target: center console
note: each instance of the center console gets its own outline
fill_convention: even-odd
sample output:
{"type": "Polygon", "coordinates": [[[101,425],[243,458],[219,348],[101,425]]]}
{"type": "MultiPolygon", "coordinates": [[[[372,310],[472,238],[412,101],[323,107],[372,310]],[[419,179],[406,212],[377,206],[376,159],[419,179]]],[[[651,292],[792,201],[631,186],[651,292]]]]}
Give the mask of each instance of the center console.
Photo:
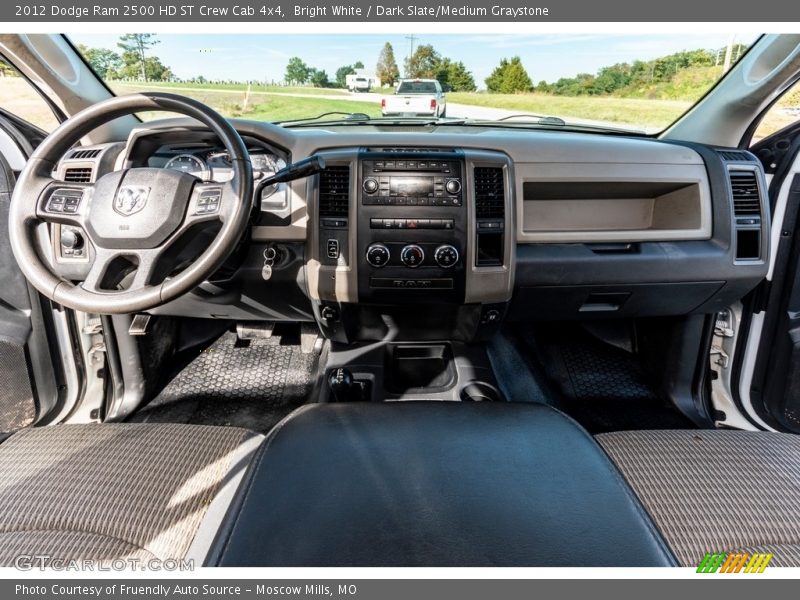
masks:
{"type": "Polygon", "coordinates": [[[465,296],[465,261],[468,238],[463,176],[464,166],[462,153],[455,151],[444,151],[433,155],[402,151],[368,151],[361,154],[358,191],[359,207],[358,213],[357,253],[362,259],[359,265],[358,282],[359,302],[416,303],[427,301],[463,303],[465,296]]]}
{"type": "Polygon", "coordinates": [[[309,196],[319,200],[308,207],[312,229],[307,266],[308,285],[322,333],[336,342],[388,340],[473,340],[489,336],[501,322],[513,290],[514,230],[514,191],[511,159],[501,152],[454,148],[364,147],[317,152],[324,158],[327,168],[310,183],[309,196]]]}

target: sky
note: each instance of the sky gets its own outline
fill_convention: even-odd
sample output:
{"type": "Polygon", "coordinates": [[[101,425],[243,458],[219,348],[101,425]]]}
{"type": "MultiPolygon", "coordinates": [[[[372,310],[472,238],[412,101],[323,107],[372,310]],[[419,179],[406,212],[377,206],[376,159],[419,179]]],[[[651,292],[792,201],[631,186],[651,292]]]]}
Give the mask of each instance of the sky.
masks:
{"type": "MultiPolygon", "coordinates": [[[[238,35],[158,34],[160,43],[150,51],[168,65],[180,79],[202,75],[208,79],[281,81],[289,57],[298,56],[312,67],[326,70],[331,80],[339,67],[361,61],[368,67],[375,65],[381,49],[388,40],[393,46],[400,70],[410,49],[410,40],[401,34],[277,35],[242,34],[238,35]]],[[[642,35],[562,34],[552,35],[457,34],[443,35],[416,35],[415,44],[432,44],[441,55],[463,62],[473,74],[479,87],[501,59],[519,55],[534,83],[544,80],[549,82],[581,73],[595,73],[599,68],[617,63],[651,59],[682,50],[702,48],[714,49],[727,46],[729,34],[710,33],[706,34],[642,35]]],[[[72,34],[73,42],[117,50],[118,35],[72,34]]],[[[750,44],[755,40],[752,35],[736,35],[736,42],[750,44]]]]}

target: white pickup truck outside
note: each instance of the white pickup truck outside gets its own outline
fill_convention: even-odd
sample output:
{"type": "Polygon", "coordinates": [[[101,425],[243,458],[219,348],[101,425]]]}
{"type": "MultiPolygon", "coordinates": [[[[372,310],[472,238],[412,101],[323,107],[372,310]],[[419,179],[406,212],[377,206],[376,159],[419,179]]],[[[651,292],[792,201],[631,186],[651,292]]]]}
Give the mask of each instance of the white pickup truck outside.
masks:
{"type": "Polygon", "coordinates": [[[401,81],[393,95],[384,97],[381,102],[382,114],[386,116],[427,116],[442,117],[446,116],[446,99],[440,83],[434,79],[407,79],[401,81]]]}

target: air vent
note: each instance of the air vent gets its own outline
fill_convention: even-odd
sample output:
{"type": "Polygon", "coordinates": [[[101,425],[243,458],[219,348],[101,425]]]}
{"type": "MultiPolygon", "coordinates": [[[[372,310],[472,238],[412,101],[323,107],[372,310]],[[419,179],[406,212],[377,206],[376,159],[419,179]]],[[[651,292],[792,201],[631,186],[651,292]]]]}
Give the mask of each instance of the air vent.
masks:
{"type": "Polygon", "coordinates": [[[504,176],[503,169],[498,167],[475,167],[474,175],[476,218],[480,219],[503,218],[505,201],[504,194],[504,176]]]}
{"type": "Polygon", "coordinates": [[[757,179],[755,171],[733,170],[729,172],[733,198],[734,211],[735,217],[760,216],[760,200],[757,179]]]}
{"type": "Polygon", "coordinates": [[[64,175],[64,181],[78,183],[87,183],[91,182],[92,172],[92,168],[66,168],[64,175]]]}
{"type": "Polygon", "coordinates": [[[102,149],[80,149],[73,151],[69,158],[72,159],[89,159],[97,157],[102,151],[102,149]]]}
{"type": "Polygon", "coordinates": [[[721,150],[717,152],[723,160],[727,161],[752,162],[753,160],[751,156],[747,153],[742,151],[731,151],[721,150]]]}
{"type": "Polygon", "coordinates": [[[350,166],[329,166],[319,174],[319,216],[324,217],[347,217],[349,210],[350,180],[350,166]]]}

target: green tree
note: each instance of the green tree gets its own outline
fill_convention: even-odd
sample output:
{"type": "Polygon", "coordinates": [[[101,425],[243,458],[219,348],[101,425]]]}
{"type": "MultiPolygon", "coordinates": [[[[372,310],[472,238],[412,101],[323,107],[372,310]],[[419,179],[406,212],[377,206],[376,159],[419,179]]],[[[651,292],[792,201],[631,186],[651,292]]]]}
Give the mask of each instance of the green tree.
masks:
{"type": "Polygon", "coordinates": [[[95,48],[89,47],[83,44],[78,44],[78,50],[97,74],[103,79],[110,78],[109,73],[113,74],[124,65],[122,59],[115,51],[104,48],[95,48]]]}
{"type": "Polygon", "coordinates": [[[546,80],[541,80],[535,87],[535,91],[544,94],[552,93],[553,88],[546,80]]]}
{"type": "Polygon", "coordinates": [[[355,70],[352,65],[346,65],[341,67],[336,71],[335,76],[335,82],[337,87],[343,88],[347,87],[347,83],[346,79],[347,75],[354,74],[355,70]]]}
{"type": "Polygon", "coordinates": [[[399,78],[400,74],[396,61],[392,45],[388,42],[386,42],[379,56],[376,71],[377,76],[382,85],[392,85],[399,78]]]}
{"type": "Polygon", "coordinates": [[[126,34],[122,35],[117,45],[123,50],[123,61],[125,54],[136,56],[139,64],[141,79],[147,81],[146,62],[146,51],[159,43],[160,43],[155,34],[147,33],[139,34],[126,34]]]}
{"type": "Polygon", "coordinates": [[[364,69],[365,67],[364,63],[360,61],[358,61],[353,65],[353,69],[357,70],[360,69],[364,69]]]}
{"type": "Polygon", "coordinates": [[[447,58],[442,58],[438,66],[436,76],[446,91],[465,92],[474,92],[477,88],[474,78],[461,61],[455,62],[447,58]]]}
{"type": "Polygon", "coordinates": [[[330,85],[329,79],[326,71],[322,70],[315,69],[311,69],[309,77],[309,81],[314,87],[318,87],[322,88],[327,87],[330,85]]]}
{"type": "Polygon", "coordinates": [[[289,59],[285,72],[285,79],[287,83],[304,84],[308,81],[311,74],[311,70],[307,64],[301,59],[298,57],[293,57],[289,59]]]}
{"type": "Polygon", "coordinates": [[[441,60],[440,54],[434,50],[433,45],[420,45],[410,57],[405,60],[405,76],[408,78],[414,78],[431,79],[436,78],[441,60]]]}
{"type": "Polygon", "coordinates": [[[519,57],[515,56],[510,59],[502,59],[500,63],[485,81],[489,92],[509,94],[532,91],[533,87],[532,82],[519,57]]]}
{"type": "Polygon", "coordinates": [[[173,75],[169,67],[163,64],[159,58],[152,56],[146,58],[144,64],[140,65],[139,59],[137,54],[130,52],[124,52],[121,58],[123,65],[119,68],[108,73],[110,79],[119,78],[127,79],[128,78],[134,79],[141,78],[147,81],[162,81],[171,79],[173,75]]]}

